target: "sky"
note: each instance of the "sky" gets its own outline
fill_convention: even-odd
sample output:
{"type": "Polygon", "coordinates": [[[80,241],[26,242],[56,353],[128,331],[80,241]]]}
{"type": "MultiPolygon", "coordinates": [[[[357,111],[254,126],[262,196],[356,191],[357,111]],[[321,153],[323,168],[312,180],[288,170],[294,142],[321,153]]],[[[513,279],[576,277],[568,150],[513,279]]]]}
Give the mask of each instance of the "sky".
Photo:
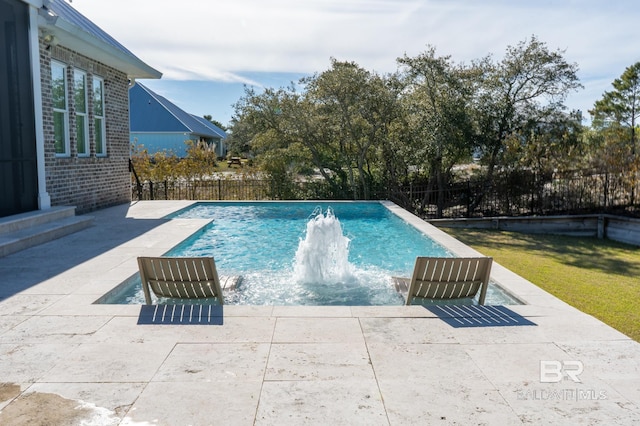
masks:
{"type": "Polygon", "coordinates": [[[161,80],[140,80],[143,84],[193,115],[209,115],[226,126],[234,114],[233,105],[243,96],[245,85],[256,89],[285,87],[303,77],[329,69],[331,58],[353,62],[370,71],[382,74],[397,71],[397,58],[405,55],[416,56],[434,45],[437,56],[450,56],[455,63],[467,63],[491,55],[497,62],[508,48],[535,36],[552,51],[561,50],[567,62],[578,64],[578,76],[584,88],[571,94],[565,103],[569,110],[580,109],[587,120],[594,103],[628,67],[640,61],[640,40],[638,30],[640,11],[635,0],[226,0],[72,0],[71,5],[125,46],[143,61],[164,74],[161,80]]]}

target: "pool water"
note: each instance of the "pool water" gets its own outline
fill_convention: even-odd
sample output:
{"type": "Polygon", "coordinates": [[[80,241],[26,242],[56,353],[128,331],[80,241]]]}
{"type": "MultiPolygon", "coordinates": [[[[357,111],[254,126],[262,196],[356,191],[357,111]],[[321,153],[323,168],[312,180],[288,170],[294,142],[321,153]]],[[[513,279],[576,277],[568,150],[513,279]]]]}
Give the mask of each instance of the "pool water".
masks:
{"type": "MultiPolygon", "coordinates": [[[[453,256],[449,251],[394,214],[379,202],[333,202],[274,202],[198,203],[169,217],[173,219],[208,218],[210,223],[165,254],[169,256],[213,256],[220,277],[242,277],[237,288],[225,292],[225,304],[250,305],[402,305],[405,299],[396,291],[392,281],[393,276],[410,277],[417,256],[453,256]],[[340,268],[338,272],[327,276],[307,271],[301,274],[300,269],[317,263],[313,257],[336,239],[346,243],[348,252],[345,266],[339,266],[340,261],[330,257],[327,263],[340,268]],[[314,232],[314,218],[323,221],[342,230],[342,236],[324,237],[320,240],[310,238],[310,233],[314,232]],[[301,261],[301,255],[306,249],[307,259],[301,261]],[[329,218],[329,211],[336,218],[329,218]]],[[[115,297],[110,297],[104,303],[145,303],[137,273],[115,297]]],[[[490,284],[486,304],[502,304],[515,303],[505,293],[490,284]]],[[[335,256],[335,250],[330,250],[328,256],[335,256]]]]}

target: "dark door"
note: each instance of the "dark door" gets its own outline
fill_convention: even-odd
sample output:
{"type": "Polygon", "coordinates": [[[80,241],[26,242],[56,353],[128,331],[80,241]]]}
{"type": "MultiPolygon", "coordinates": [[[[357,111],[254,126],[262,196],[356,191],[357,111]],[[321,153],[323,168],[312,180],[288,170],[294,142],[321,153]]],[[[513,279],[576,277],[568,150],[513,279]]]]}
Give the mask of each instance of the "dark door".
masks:
{"type": "Polygon", "coordinates": [[[29,19],[28,6],[18,0],[0,0],[0,217],[37,209],[37,173],[35,129],[28,33],[29,29],[29,19]]]}

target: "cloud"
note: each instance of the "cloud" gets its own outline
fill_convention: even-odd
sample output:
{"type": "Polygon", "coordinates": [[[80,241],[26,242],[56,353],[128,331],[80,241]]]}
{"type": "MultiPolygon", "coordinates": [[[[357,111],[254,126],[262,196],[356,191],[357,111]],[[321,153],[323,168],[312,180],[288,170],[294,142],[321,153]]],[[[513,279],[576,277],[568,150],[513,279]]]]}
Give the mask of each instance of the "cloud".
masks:
{"type": "Polygon", "coordinates": [[[243,76],[256,72],[314,73],[328,68],[330,57],[353,61],[370,70],[389,72],[396,69],[396,59],[406,53],[412,56],[424,51],[427,45],[435,46],[439,55],[451,55],[454,61],[467,63],[490,54],[499,59],[507,47],[535,35],[552,49],[565,50],[565,59],[578,64],[586,93],[597,98],[611,81],[622,73],[626,67],[640,60],[636,45],[639,10],[633,0],[604,1],[596,0],[533,1],[527,0],[325,0],[237,0],[226,2],[147,0],[74,0],[72,6],[88,17],[150,65],[164,73],[164,79],[183,80],[205,80],[259,84],[243,76]]]}

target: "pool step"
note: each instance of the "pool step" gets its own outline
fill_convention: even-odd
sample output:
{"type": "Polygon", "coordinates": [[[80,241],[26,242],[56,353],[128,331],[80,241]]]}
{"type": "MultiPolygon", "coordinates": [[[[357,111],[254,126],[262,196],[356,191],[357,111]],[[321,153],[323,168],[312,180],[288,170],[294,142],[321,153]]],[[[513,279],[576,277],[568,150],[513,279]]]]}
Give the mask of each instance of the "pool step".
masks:
{"type": "Polygon", "coordinates": [[[399,293],[406,299],[407,294],[408,292],[411,279],[410,278],[398,277],[392,277],[392,280],[396,290],[399,293]]]}
{"type": "Polygon", "coordinates": [[[86,228],[93,224],[93,216],[75,216],[75,206],[61,206],[0,218],[0,258],[8,255],[70,234],[86,228]]]}
{"type": "Polygon", "coordinates": [[[219,279],[221,287],[223,291],[230,290],[235,290],[237,286],[241,283],[242,279],[242,276],[220,276],[219,279]]]}

